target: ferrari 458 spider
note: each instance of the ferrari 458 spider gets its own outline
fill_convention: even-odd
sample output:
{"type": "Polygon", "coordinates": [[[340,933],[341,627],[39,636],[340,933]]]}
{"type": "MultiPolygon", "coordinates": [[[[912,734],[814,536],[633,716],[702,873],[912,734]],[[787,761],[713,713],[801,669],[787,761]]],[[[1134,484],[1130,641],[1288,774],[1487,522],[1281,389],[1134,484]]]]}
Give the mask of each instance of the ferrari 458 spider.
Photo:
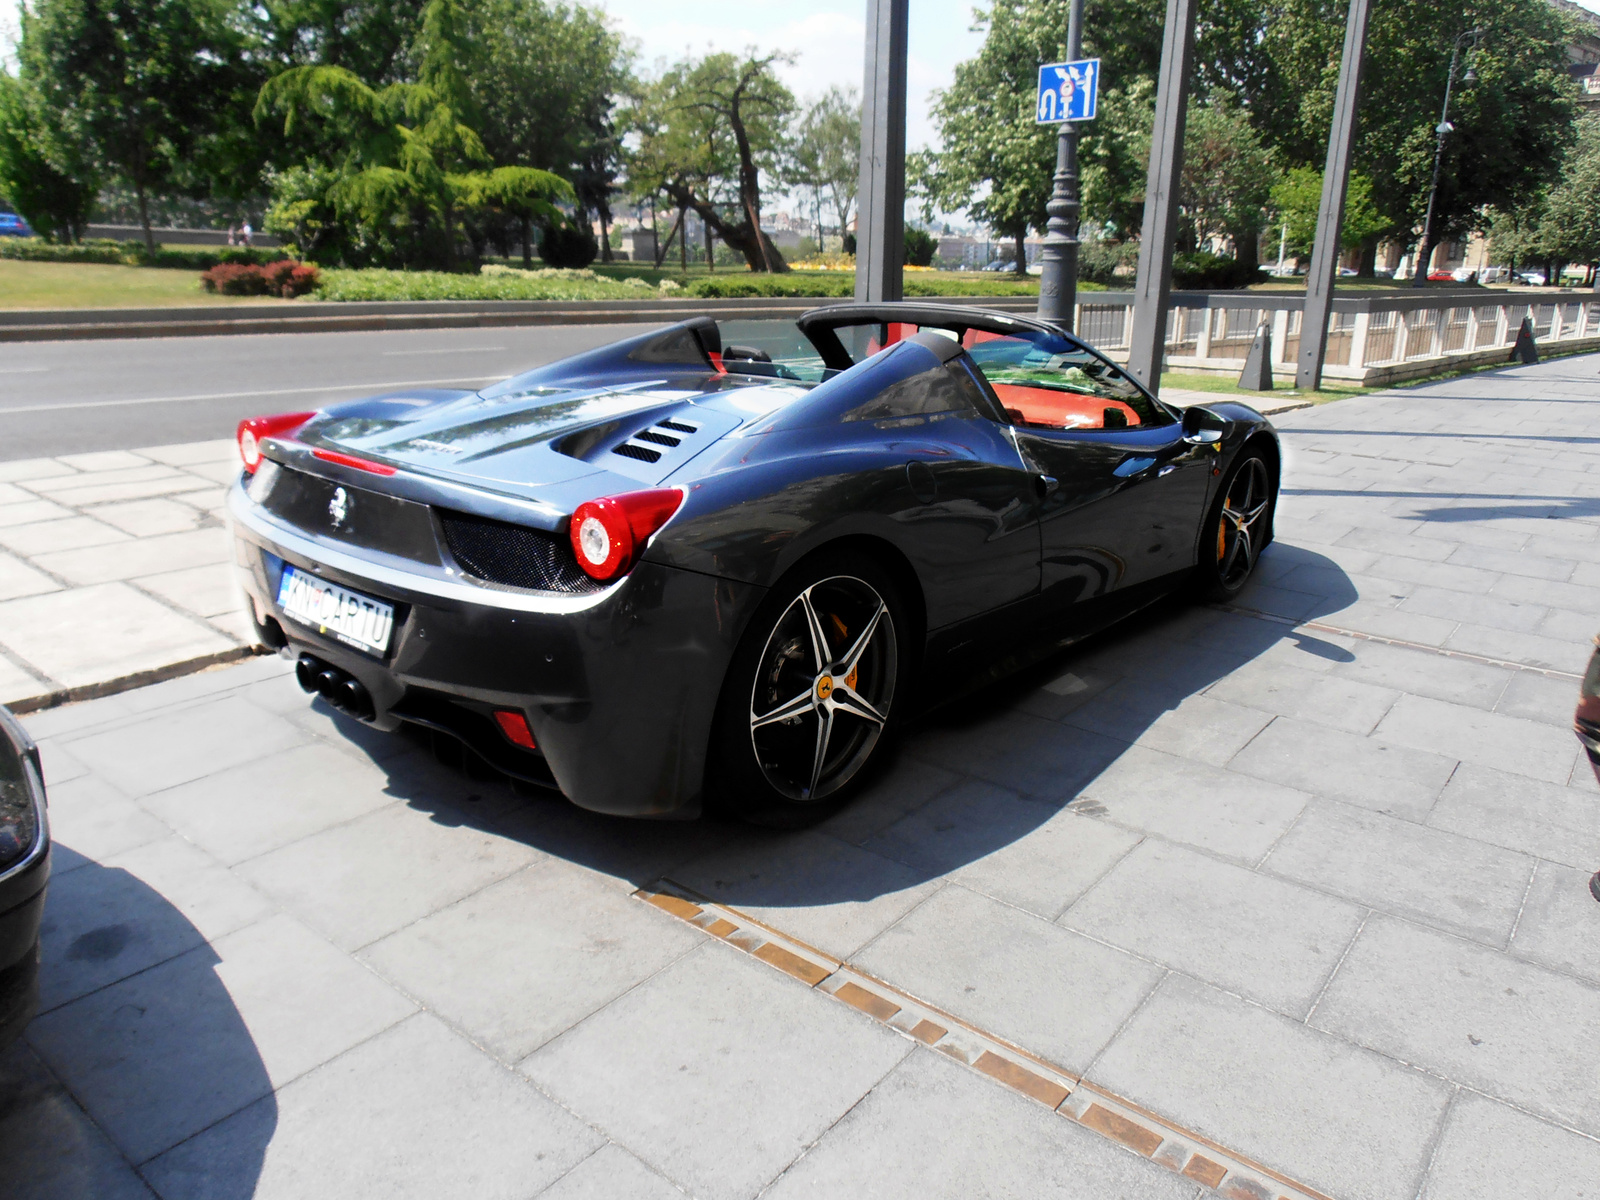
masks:
{"type": "Polygon", "coordinates": [[[724,345],[720,326],[705,316],[553,363],[478,392],[411,391],[240,423],[241,474],[229,500],[237,563],[261,640],[296,658],[301,685],[382,729],[410,722],[458,738],[506,774],[555,786],[579,806],[620,815],[695,816],[707,799],[762,822],[800,824],[840,805],[895,725],[932,699],[1092,631],[1181,586],[1224,600],[1242,589],[1271,535],[1280,459],[1276,434],[1259,412],[1228,401],[1179,411],[1155,399],[1109,360],[1062,330],[1031,319],[973,308],[905,303],[820,307],[760,346],[724,345]]]}

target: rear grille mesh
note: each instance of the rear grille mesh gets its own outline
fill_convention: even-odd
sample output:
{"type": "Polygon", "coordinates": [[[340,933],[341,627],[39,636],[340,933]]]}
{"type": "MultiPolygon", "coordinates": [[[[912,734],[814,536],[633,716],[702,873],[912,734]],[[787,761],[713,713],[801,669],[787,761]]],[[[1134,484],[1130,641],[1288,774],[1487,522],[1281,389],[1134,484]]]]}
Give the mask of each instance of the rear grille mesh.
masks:
{"type": "Polygon", "coordinates": [[[603,586],[581,570],[565,537],[536,529],[439,508],[438,513],[451,554],[466,573],[486,582],[533,590],[580,593],[598,590],[603,586]]]}

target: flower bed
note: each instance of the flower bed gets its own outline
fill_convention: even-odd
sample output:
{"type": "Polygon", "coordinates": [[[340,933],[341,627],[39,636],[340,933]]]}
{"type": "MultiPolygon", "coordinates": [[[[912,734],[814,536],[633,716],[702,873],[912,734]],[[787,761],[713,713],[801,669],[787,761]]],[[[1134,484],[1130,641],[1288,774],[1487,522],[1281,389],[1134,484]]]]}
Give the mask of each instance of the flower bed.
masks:
{"type": "Polygon", "coordinates": [[[316,266],[286,259],[264,265],[232,263],[219,264],[202,273],[201,281],[206,291],[229,295],[272,295],[290,299],[309,293],[318,284],[320,273],[316,266]]]}

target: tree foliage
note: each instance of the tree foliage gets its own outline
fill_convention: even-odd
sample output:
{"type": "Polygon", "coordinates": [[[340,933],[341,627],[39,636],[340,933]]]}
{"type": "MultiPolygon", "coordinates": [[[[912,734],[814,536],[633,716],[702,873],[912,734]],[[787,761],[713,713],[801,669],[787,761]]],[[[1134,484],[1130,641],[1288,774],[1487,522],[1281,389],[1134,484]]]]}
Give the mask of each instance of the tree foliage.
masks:
{"type": "Polygon", "coordinates": [[[784,178],[788,184],[811,190],[816,212],[816,224],[821,227],[823,196],[827,194],[839,231],[846,232],[856,202],[860,171],[861,112],[858,92],[834,87],[806,107],[797,125],[784,178]]]}
{"type": "Polygon", "coordinates": [[[0,191],[35,230],[54,240],[69,242],[81,239],[96,197],[96,177],[91,167],[76,154],[76,142],[58,136],[36,91],[23,81],[0,70],[0,191]]]}

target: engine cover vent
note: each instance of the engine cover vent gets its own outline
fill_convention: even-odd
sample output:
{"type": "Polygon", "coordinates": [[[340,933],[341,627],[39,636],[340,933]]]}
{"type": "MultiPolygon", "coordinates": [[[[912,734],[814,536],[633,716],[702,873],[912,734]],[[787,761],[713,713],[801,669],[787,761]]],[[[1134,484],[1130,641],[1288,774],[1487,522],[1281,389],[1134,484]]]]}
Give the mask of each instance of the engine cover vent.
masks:
{"type": "Polygon", "coordinates": [[[613,448],[613,453],[629,458],[651,463],[659,462],[664,454],[679,446],[684,440],[700,430],[700,423],[677,418],[663,420],[639,432],[613,448]]]}

